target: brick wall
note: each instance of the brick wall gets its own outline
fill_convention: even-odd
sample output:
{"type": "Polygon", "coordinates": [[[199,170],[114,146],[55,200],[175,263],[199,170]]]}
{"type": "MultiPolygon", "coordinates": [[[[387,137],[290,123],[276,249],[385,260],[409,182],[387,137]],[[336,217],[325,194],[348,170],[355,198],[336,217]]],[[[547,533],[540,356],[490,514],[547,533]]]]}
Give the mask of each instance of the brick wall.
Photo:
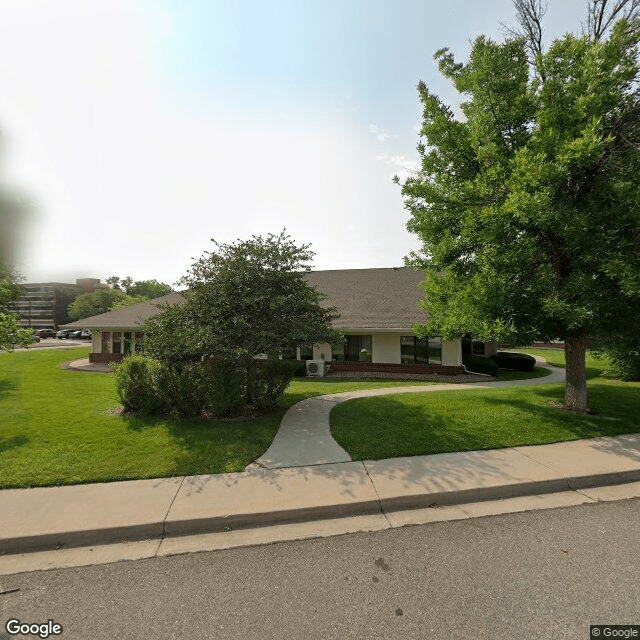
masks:
{"type": "Polygon", "coordinates": [[[386,373],[424,374],[451,375],[461,375],[465,373],[462,367],[437,365],[417,365],[401,364],[379,363],[356,362],[346,361],[331,361],[331,371],[377,372],[386,373]]]}

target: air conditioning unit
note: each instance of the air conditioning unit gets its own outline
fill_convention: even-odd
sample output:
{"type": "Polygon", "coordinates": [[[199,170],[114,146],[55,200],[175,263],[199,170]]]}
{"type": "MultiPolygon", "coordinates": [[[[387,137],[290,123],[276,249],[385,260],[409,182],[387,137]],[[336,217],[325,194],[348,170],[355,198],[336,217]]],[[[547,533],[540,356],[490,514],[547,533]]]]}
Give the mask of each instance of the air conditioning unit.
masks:
{"type": "Polygon", "coordinates": [[[325,360],[306,360],[306,370],[307,376],[314,377],[323,377],[325,374],[325,360]]]}

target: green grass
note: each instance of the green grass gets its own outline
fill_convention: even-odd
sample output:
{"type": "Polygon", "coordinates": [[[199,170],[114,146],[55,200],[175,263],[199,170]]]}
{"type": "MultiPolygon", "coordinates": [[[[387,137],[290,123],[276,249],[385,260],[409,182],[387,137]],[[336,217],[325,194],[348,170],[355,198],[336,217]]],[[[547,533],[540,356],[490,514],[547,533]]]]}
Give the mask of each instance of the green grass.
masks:
{"type": "MultiPolygon", "coordinates": [[[[331,413],[332,434],[355,460],[374,459],[470,450],[499,448],[530,444],[538,444],[620,434],[640,431],[640,383],[626,383],[602,377],[598,363],[592,361],[589,384],[589,405],[597,413],[581,416],[560,408],[564,398],[564,384],[547,384],[514,388],[446,391],[421,394],[406,394],[353,400],[336,406],[331,413]]],[[[560,363],[561,352],[552,361],[560,363]]]]}
{"type": "MultiPolygon", "coordinates": [[[[509,349],[509,351],[544,357],[549,365],[565,368],[565,355],[563,349],[518,347],[514,349],[509,349]]],[[[587,378],[591,378],[604,375],[604,371],[608,368],[608,360],[605,358],[597,358],[587,350],[585,362],[587,373],[587,378]]]]}
{"type": "Polygon", "coordinates": [[[39,350],[0,354],[0,488],[55,485],[118,480],[241,471],[267,449],[274,437],[286,408],[308,396],[384,386],[415,385],[417,381],[357,381],[305,379],[294,380],[285,395],[282,408],[273,414],[244,422],[227,422],[199,419],[181,419],[168,417],[146,418],[132,416],[108,415],[106,411],[119,405],[112,374],[80,372],[61,369],[60,363],[88,356],[89,348],[39,350]]]}

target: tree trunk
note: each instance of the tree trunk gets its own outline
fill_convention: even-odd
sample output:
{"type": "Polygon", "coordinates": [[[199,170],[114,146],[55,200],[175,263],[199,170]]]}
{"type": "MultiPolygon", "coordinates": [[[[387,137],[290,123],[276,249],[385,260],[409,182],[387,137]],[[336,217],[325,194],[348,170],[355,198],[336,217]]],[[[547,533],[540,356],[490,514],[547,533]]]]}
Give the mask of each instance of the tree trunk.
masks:
{"type": "Polygon", "coordinates": [[[587,399],[586,368],[585,361],[587,338],[585,334],[579,334],[565,338],[566,383],[565,401],[565,405],[567,409],[580,413],[584,413],[588,412],[587,399]]]}

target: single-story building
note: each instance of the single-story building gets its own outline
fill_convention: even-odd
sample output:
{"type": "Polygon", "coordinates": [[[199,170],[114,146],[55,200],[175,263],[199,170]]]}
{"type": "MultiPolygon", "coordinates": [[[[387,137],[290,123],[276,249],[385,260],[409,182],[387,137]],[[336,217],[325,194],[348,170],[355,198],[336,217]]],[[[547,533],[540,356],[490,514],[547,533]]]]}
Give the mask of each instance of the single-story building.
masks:
{"type": "MultiPolygon", "coordinates": [[[[397,373],[435,373],[454,374],[463,372],[462,366],[463,340],[444,341],[439,338],[420,339],[412,330],[413,324],[427,322],[427,312],[417,306],[424,293],[420,286],[425,274],[406,267],[384,268],[314,271],[305,275],[309,284],[328,297],[322,301],[322,306],[335,307],[340,315],[333,323],[345,336],[345,344],[337,346],[320,343],[298,347],[296,354],[289,354],[298,359],[330,362],[334,371],[363,371],[397,373]]],[[[144,339],[141,327],[145,320],[159,313],[159,305],[180,303],[185,299],[178,293],[171,293],[159,298],[67,324],[64,328],[87,328],[93,330],[92,352],[89,359],[93,362],[120,361],[124,355],[142,350],[144,339]]],[[[464,347],[487,356],[496,351],[496,344],[468,343],[464,347]]]]}

